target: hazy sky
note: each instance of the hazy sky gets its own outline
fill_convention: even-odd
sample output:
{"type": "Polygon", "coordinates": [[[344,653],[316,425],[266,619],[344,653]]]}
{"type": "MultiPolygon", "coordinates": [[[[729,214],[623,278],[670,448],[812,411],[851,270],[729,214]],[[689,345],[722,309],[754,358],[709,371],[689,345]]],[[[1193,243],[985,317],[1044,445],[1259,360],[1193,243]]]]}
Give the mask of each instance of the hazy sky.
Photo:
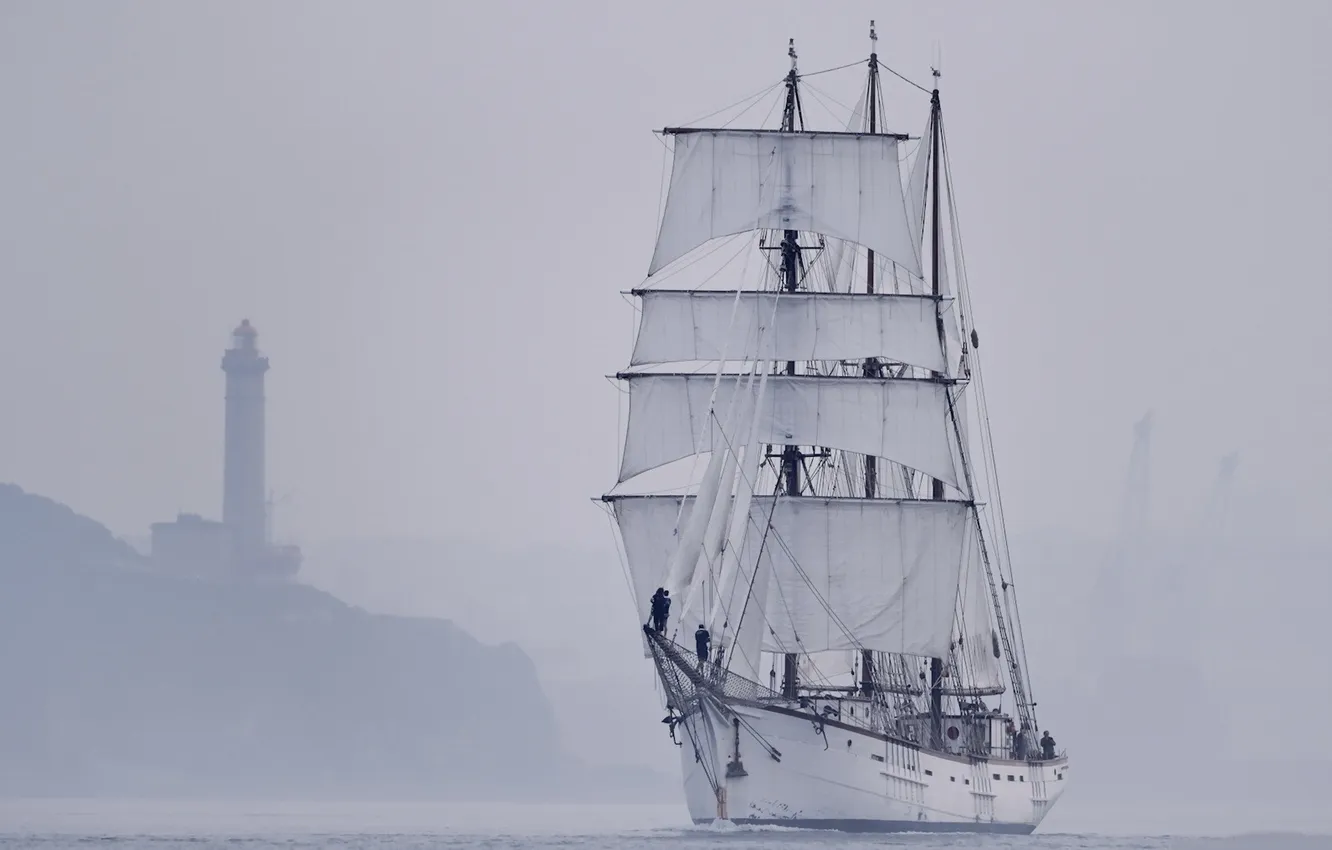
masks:
{"type": "MultiPolygon", "coordinates": [[[[250,317],[273,364],[269,377],[270,483],[279,498],[278,531],[305,541],[337,535],[401,533],[610,547],[607,521],[587,499],[609,488],[615,473],[617,391],[603,377],[627,364],[633,313],[617,293],[642,282],[651,251],[664,152],[650,130],[700,117],[765,87],[786,72],[786,38],[794,36],[807,72],[864,59],[869,18],[878,18],[882,59],[921,80],[941,45],[943,102],[1009,524],[1101,530],[1111,526],[1134,419],[1155,408],[1154,507],[1162,522],[1187,523],[1199,512],[1220,455],[1241,450],[1236,506],[1263,532],[1324,536],[1332,501],[1332,383],[1322,359],[1330,334],[1332,5],[1324,2],[671,2],[61,2],[0,2],[0,375],[0,476],[136,535],[180,509],[220,514],[222,376],[218,362],[232,326],[250,317]]],[[[917,133],[926,120],[925,96],[891,85],[891,126],[917,133]]],[[[854,71],[810,80],[831,98],[850,104],[862,81],[854,71]]],[[[846,121],[810,104],[811,124],[846,121]]]]}

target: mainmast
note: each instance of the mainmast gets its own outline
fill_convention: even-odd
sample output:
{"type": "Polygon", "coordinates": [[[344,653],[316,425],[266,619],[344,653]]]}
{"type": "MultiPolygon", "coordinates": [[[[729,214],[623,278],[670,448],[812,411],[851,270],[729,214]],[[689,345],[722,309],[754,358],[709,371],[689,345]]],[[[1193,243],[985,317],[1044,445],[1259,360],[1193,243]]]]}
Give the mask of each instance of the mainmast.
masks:
{"type": "MultiPolygon", "coordinates": [[[[800,102],[798,86],[797,56],[792,38],[789,43],[790,69],[786,78],[786,96],[781,128],[783,132],[796,132],[798,123],[799,129],[803,129],[803,113],[800,102]]],[[[785,229],[781,246],[782,287],[785,291],[794,292],[799,284],[800,247],[798,243],[798,231],[785,229]]],[[[782,475],[785,492],[788,496],[799,496],[801,490],[800,473],[803,460],[803,455],[798,445],[785,445],[782,451],[782,475]]],[[[794,699],[798,694],[798,654],[787,652],[784,657],[783,696],[794,699]]],[[[796,365],[794,361],[787,361],[785,371],[787,375],[796,375],[796,365]]]]}
{"type": "MultiPolygon", "coordinates": [[[[868,133],[877,134],[877,108],[879,80],[878,75],[877,38],[874,21],[871,21],[870,34],[872,50],[869,60],[869,72],[867,92],[868,133]]],[[[877,459],[872,455],[865,455],[865,497],[874,498],[877,494],[877,459]]],[[[866,292],[872,295],[875,291],[875,254],[873,249],[867,249],[866,292]]],[[[863,369],[865,377],[879,377],[881,373],[881,365],[877,357],[868,357],[864,362],[863,369]]]]}
{"type": "MultiPolygon", "coordinates": [[[[868,133],[877,134],[877,109],[879,85],[877,47],[877,35],[873,19],[870,25],[871,52],[868,62],[869,72],[867,90],[868,133]]],[[[864,695],[869,696],[874,692],[874,655],[872,650],[861,650],[861,687],[864,695]]],[[[871,454],[865,455],[864,482],[865,498],[877,497],[877,458],[871,454]]],[[[867,248],[866,290],[869,295],[875,293],[875,251],[867,248]]],[[[868,378],[881,377],[882,365],[877,357],[866,357],[863,366],[863,375],[868,378]]]]}

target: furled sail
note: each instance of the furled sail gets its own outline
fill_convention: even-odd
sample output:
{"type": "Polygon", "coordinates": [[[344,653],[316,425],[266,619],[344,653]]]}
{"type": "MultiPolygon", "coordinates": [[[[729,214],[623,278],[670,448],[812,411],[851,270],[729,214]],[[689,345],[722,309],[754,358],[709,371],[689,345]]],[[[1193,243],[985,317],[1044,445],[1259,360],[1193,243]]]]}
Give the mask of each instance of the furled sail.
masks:
{"type": "Polygon", "coordinates": [[[667,131],[675,135],[674,159],[667,199],[649,275],[713,238],[762,229],[809,231],[854,242],[882,254],[920,277],[918,242],[914,242],[898,162],[898,137],[890,135],[707,129],[667,131]]]}
{"type": "MultiPolygon", "coordinates": [[[[756,412],[755,379],[759,372],[759,365],[754,363],[751,373],[743,377],[737,376],[742,383],[733,383],[725,397],[717,392],[717,378],[707,378],[710,388],[707,395],[705,420],[710,433],[717,420],[717,410],[724,411],[725,423],[718,436],[718,449],[710,458],[695,500],[697,509],[687,519],[681,511],[673,534],[678,539],[663,586],[679,599],[682,590],[696,585],[695,578],[700,561],[708,563],[721,545],[721,533],[725,529],[736,468],[735,451],[738,434],[750,432],[752,420],[756,412]]],[[[687,600],[680,610],[684,612],[688,604],[687,600]]]]}
{"type": "MultiPolygon", "coordinates": [[[[756,413],[759,420],[758,440],[771,444],[817,445],[890,459],[945,481],[962,491],[948,424],[948,383],[915,379],[772,375],[762,407],[756,413]]],[[[713,375],[638,374],[622,375],[629,383],[628,428],[619,478],[621,482],[650,469],[721,445],[709,403],[715,386],[713,375]]],[[[716,410],[726,410],[742,376],[722,375],[716,392],[716,410]]]]}
{"type": "Polygon", "coordinates": [[[767,378],[767,364],[756,363],[741,393],[730,400],[729,423],[718,451],[714,452],[709,464],[709,475],[714,471],[719,458],[724,458],[716,486],[705,479],[697,498],[702,507],[706,498],[711,500],[709,511],[700,548],[694,551],[683,549],[684,557],[693,559],[691,570],[682,582],[673,569],[666,588],[683,599],[680,614],[688,620],[703,619],[708,607],[707,590],[716,592],[719,573],[722,567],[721,554],[731,522],[731,513],[738,499],[730,498],[733,491],[743,498],[753,484],[737,477],[739,459],[746,439],[752,434],[755,415],[767,378]],[[699,590],[706,592],[700,601],[699,590]],[[689,591],[687,595],[680,593],[687,587],[689,591]]]}
{"type": "MultiPolygon", "coordinates": [[[[739,626],[753,576],[752,564],[747,574],[742,569],[750,505],[759,479],[759,471],[766,449],[758,439],[758,420],[751,410],[749,429],[745,435],[745,443],[738,449],[744,454],[735,485],[736,496],[731,513],[717,581],[717,593],[707,620],[709,630],[723,642],[728,641],[739,626]]],[[[766,394],[767,369],[765,365],[754,402],[755,410],[761,405],[766,394]]]]}
{"type": "MultiPolygon", "coordinates": [[[[733,516],[729,545],[725,555],[725,565],[731,572],[719,602],[719,611],[714,612],[713,624],[720,618],[723,643],[729,639],[730,668],[751,681],[760,681],[763,637],[765,633],[765,609],[771,583],[771,570],[761,568],[759,557],[765,541],[761,539],[751,547],[749,529],[753,514],[752,503],[760,465],[763,461],[766,449],[757,439],[757,417],[751,431],[749,444],[745,449],[745,481],[739,486],[749,486],[739,493],[733,516]]],[[[767,386],[760,388],[760,403],[767,386]]]]}
{"type": "MultiPolygon", "coordinates": [[[[779,652],[870,649],[914,655],[948,657],[971,505],[956,501],[846,499],[807,497],[753,497],[745,540],[745,560],[757,566],[742,569],[746,575],[768,575],[767,597],[757,601],[765,625],[761,649],[779,652]]],[[[660,585],[673,553],[677,516],[690,514],[695,498],[675,496],[611,496],[637,596],[646,599],[660,585]]]]}
{"type": "Polygon", "coordinates": [[[947,370],[938,334],[936,299],[914,295],[813,292],[786,293],[754,291],[718,291],[641,290],[642,316],[631,362],[633,366],[676,362],[756,359],[782,361],[855,360],[876,356],[940,372],[947,370]]]}

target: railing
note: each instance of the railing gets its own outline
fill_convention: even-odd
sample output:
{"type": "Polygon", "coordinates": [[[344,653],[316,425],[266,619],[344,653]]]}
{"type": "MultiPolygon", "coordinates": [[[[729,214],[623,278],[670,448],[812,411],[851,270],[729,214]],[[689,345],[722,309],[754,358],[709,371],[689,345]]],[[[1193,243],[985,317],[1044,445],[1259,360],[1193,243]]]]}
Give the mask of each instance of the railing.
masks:
{"type": "MultiPolygon", "coordinates": [[[[701,689],[716,697],[744,702],[776,704],[808,713],[808,719],[813,722],[833,721],[874,733],[882,733],[881,724],[873,721],[871,714],[871,701],[815,692],[803,693],[794,698],[726,669],[724,659],[720,664],[714,661],[700,662],[698,654],[645,627],[646,640],[667,693],[670,706],[683,714],[692,710],[701,689]],[[844,714],[842,710],[853,702],[864,709],[864,713],[844,714]]],[[[909,745],[915,744],[902,737],[901,743],[909,745]]],[[[889,731],[889,737],[900,737],[889,731]]]]}
{"type": "MultiPolygon", "coordinates": [[[[719,664],[711,660],[703,662],[695,652],[644,626],[645,639],[667,693],[669,707],[682,715],[692,712],[703,690],[715,697],[756,703],[775,702],[809,709],[810,721],[830,719],[822,714],[819,706],[842,702],[844,698],[828,695],[806,694],[794,700],[766,686],[725,669],[725,661],[719,664]]],[[[870,717],[856,717],[851,722],[840,716],[839,709],[837,720],[888,736],[899,743],[928,750],[928,730],[920,725],[929,722],[927,715],[893,717],[886,729],[868,724],[870,717]]],[[[967,742],[956,755],[966,755],[976,758],[1010,758],[1014,756],[1012,742],[992,748],[989,736],[985,735],[967,742]]],[[[1044,762],[1038,741],[1034,739],[1028,743],[1024,761],[1044,762]]],[[[1064,758],[1066,751],[1061,749],[1055,758],[1064,758]]]]}

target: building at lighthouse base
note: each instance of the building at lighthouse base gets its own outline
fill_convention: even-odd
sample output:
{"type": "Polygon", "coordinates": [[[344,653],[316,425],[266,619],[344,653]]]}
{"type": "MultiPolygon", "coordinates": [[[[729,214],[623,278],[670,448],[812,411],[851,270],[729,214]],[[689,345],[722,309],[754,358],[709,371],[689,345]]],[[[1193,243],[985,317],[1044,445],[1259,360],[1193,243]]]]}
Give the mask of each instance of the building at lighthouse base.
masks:
{"type": "Polygon", "coordinates": [[[154,523],[151,527],[151,558],[153,567],[164,574],[223,580],[234,579],[291,579],[299,572],[302,556],[299,547],[292,545],[266,545],[255,552],[238,546],[233,528],[225,523],[205,518],[195,514],[181,513],[172,521],[154,523]]]}

